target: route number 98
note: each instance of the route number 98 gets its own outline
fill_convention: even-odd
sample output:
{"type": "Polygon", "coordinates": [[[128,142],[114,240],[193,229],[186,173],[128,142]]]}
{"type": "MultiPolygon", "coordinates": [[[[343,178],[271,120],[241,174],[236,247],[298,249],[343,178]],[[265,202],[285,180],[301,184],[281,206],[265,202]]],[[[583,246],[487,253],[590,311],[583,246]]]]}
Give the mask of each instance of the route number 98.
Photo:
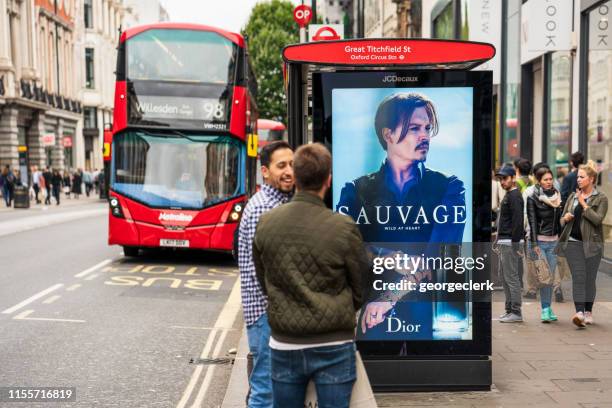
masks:
{"type": "Polygon", "coordinates": [[[209,102],[205,102],[203,106],[204,112],[207,119],[224,119],[224,105],[221,103],[209,102]]]}

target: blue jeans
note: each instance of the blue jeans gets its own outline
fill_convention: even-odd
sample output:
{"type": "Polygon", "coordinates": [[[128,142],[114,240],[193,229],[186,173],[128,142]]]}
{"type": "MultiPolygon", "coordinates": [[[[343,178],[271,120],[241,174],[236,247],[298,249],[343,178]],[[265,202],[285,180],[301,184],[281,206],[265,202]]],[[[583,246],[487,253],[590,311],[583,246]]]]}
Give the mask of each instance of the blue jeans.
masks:
{"type": "Polygon", "coordinates": [[[355,346],[353,342],[341,345],[310,348],[292,351],[285,351],[272,349],[272,375],[274,402],[274,408],[303,408],[306,390],[309,380],[314,380],[319,408],[348,408],[350,401],[353,385],[356,379],[356,365],[355,346]]]}
{"type": "MultiPolygon", "coordinates": [[[[556,267],[557,263],[557,255],[555,254],[555,250],[557,243],[556,241],[548,242],[550,241],[538,241],[537,244],[541,251],[542,256],[547,262],[549,266],[550,270],[554,277],[556,267]]],[[[552,283],[551,285],[540,288],[540,296],[542,310],[543,309],[551,306],[552,296],[552,283]]]]}
{"type": "Polygon", "coordinates": [[[247,327],[247,333],[249,348],[253,358],[253,369],[249,378],[250,388],[250,392],[248,404],[248,408],[258,408],[263,407],[268,408],[272,407],[272,391],[271,368],[269,343],[270,337],[270,329],[268,321],[267,314],[263,314],[255,323],[247,327]]]}

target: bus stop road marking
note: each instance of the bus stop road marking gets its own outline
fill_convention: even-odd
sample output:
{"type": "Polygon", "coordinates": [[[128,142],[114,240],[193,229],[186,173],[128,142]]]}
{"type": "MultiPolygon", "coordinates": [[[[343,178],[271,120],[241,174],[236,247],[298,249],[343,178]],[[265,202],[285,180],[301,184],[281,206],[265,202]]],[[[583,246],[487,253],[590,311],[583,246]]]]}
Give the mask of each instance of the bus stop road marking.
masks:
{"type": "Polygon", "coordinates": [[[73,291],[81,287],[83,285],[79,284],[75,284],[73,285],[69,286],[71,287],[66,288],[66,291],[73,291]]]}
{"type": "MultiPolygon", "coordinates": [[[[219,353],[228,331],[227,327],[232,327],[241,307],[240,292],[240,280],[237,279],[234,285],[227,301],[217,319],[200,356],[201,359],[207,358],[211,350],[218,331],[221,331],[217,345],[213,353],[213,357],[219,353]]],[[[184,408],[190,399],[201,374],[203,369],[203,365],[198,365],[194,371],[182,397],[177,405],[177,408],[184,408]]],[[[206,392],[211,381],[215,366],[210,366],[207,371],[193,406],[199,406],[203,400],[206,392]]]]}
{"type": "Polygon", "coordinates": [[[110,259],[107,259],[103,261],[79,273],[75,275],[73,275],[77,278],[82,278],[89,274],[106,265],[112,262],[114,260],[110,259]]]}
{"type": "Polygon", "coordinates": [[[36,294],[14,306],[3,311],[2,314],[11,314],[16,311],[39,299],[60,288],[64,285],[62,284],[56,284],[36,294]]]}
{"type": "Polygon", "coordinates": [[[40,321],[57,322],[80,323],[86,323],[86,321],[84,320],[67,319],[49,318],[29,317],[35,310],[27,310],[13,317],[14,320],[21,320],[40,321]]]}
{"type": "Polygon", "coordinates": [[[55,295],[43,301],[44,304],[50,304],[61,298],[61,296],[59,295],[55,295]]]}

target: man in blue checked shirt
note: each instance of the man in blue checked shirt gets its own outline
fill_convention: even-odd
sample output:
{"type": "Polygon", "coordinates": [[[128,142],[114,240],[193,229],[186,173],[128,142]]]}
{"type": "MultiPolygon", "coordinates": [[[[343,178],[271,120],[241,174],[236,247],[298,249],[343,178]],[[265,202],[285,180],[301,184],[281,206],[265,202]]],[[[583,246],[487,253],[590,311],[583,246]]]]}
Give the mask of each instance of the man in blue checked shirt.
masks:
{"type": "Polygon", "coordinates": [[[250,352],[253,357],[253,370],[249,379],[251,389],[248,404],[248,408],[272,407],[272,393],[271,366],[269,342],[270,338],[270,329],[266,313],[267,301],[257,280],[252,254],[252,245],[257,225],[262,214],[289,201],[294,190],[293,159],[293,151],[288,143],[283,141],[277,141],[266,145],[261,150],[260,155],[261,169],[264,182],[260,191],[251,197],[244,210],[238,232],[238,264],[240,272],[242,304],[250,352]]]}

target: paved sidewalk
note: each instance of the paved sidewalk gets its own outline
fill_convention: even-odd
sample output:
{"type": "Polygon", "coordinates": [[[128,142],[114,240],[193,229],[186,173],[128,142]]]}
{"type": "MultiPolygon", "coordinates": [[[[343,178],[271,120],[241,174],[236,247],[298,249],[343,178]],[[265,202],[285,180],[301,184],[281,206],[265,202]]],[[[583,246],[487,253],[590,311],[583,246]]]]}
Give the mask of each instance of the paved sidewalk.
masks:
{"type": "MultiPolygon", "coordinates": [[[[98,194],[91,194],[89,198],[82,194],[79,199],[71,198],[67,198],[63,192],[59,206],[55,204],[55,199],[52,198],[51,205],[36,204],[35,200],[30,200],[30,208],[25,209],[10,207],[6,207],[4,199],[0,197],[0,215],[11,213],[17,214],[30,213],[30,212],[56,210],[70,207],[86,205],[91,203],[106,202],[106,200],[100,200],[98,194]]],[[[41,201],[45,201],[41,197],[41,201]]]]}
{"type": "MultiPolygon", "coordinates": [[[[526,406],[541,407],[612,407],[612,302],[596,303],[594,310],[596,324],[585,329],[579,330],[569,321],[574,311],[572,302],[553,303],[553,308],[560,319],[556,323],[542,324],[539,319],[540,308],[538,303],[525,303],[523,309],[525,322],[520,324],[503,324],[493,320],[493,378],[494,386],[491,392],[418,393],[394,394],[377,394],[378,407],[522,407],[526,406]]],[[[493,302],[493,316],[503,313],[503,302],[493,302]]],[[[502,294],[496,293],[496,298],[502,294]]]]}
{"type": "Polygon", "coordinates": [[[108,211],[108,205],[106,200],[100,200],[96,194],[88,198],[83,196],[78,199],[68,199],[64,197],[59,206],[54,203],[52,205],[32,204],[29,209],[9,208],[5,207],[3,202],[0,203],[0,236],[2,236],[52,225],[73,220],[106,214],[108,211]]]}
{"type": "MultiPolygon", "coordinates": [[[[375,397],[379,407],[541,407],[612,408],[612,302],[596,303],[594,313],[596,324],[582,330],[576,328],[569,320],[574,311],[572,302],[553,303],[553,308],[560,319],[556,323],[542,324],[539,319],[540,308],[538,302],[523,303],[525,322],[520,324],[501,324],[496,319],[492,322],[493,336],[493,387],[491,392],[380,393],[375,397]]],[[[246,361],[245,357],[248,350],[244,333],[222,408],[245,407],[244,400],[247,390],[246,361]]],[[[503,312],[503,303],[497,300],[493,305],[493,315],[497,316],[503,312]]],[[[598,285],[606,286],[612,278],[600,273],[598,285]]],[[[501,300],[504,295],[496,291],[494,299],[501,300]]],[[[610,296],[601,296],[606,300],[610,300],[610,296]]]]}

